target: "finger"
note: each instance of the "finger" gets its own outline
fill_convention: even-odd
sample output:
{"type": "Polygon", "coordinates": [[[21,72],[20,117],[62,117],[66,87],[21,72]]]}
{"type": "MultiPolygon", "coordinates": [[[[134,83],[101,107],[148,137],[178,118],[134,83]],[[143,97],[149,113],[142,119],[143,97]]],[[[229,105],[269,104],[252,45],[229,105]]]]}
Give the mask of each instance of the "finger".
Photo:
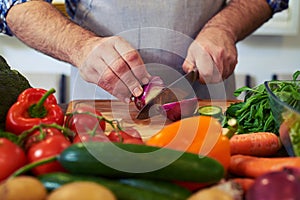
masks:
{"type": "MultiPolygon", "coordinates": [[[[131,71],[127,63],[116,49],[115,45],[122,41],[117,37],[114,37],[106,41],[106,44],[102,44],[102,46],[107,48],[106,51],[102,51],[102,58],[104,61],[110,68],[117,77],[123,81],[133,95],[137,97],[141,95],[143,91],[142,87],[139,81],[131,71]]],[[[128,51],[132,50],[134,49],[128,49],[128,51]]]]}
{"type": "Polygon", "coordinates": [[[203,51],[200,51],[198,56],[196,60],[196,65],[199,72],[199,78],[200,82],[205,83],[210,83],[212,79],[214,68],[214,64],[212,59],[208,53],[202,50],[203,51]]]}
{"type": "Polygon", "coordinates": [[[196,67],[194,63],[193,63],[188,60],[191,60],[190,56],[188,55],[182,65],[183,71],[187,73],[191,71],[196,67]]]}
{"type": "Polygon", "coordinates": [[[108,69],[108,67],[105,62],[101,59],[87,59],[85,63],[80,67],[78,68],[81,76],[85,81],[90,82],[96,84],[98,84],[99,78],[104,71],[108,69]]]}
{"type": "Polygon", "coordinates": [[[120,58],[110,66],[110,67],[119,78],[127,87],[132,94],[137,97],[141,95],[143,91],[143,89],[139,81],[128,67],[126,62],[121,58],[120,58]]]}
{"type": "Polygon", "coordinates": [[[129,103],[130,101],[131,94],[127,87],[120,79],[111,69],[110,67],[107,67],[107,70],[104,72],[100,74],[99,73],[95,73],[98,77],[98,83],[97,81],[98,86],[99,86],[120,100],[124,102],[129,103]]]}
{"type": "Polygon", "coordinates": [[[226,60],[225,59],[224,66],[223,79],[225,79],[229,77],[234,71],[235,68],[237,64],[237,59],[234,55],[233,58],[231,55],[231,57],[226,60]]]}
{"type": "Polygon", "coordinates": [[[211,82],[209,83],[218,83],[222,81],[223,79],[222,74],[219,70],[219,69],[215,64],[213,67],[213,74],[211,78],[211,82]]]}
{"type": "MultiPolygon", "coordinates": [[[[124,41],[125,42],[119,42],[115,44],[116,51],[120,52],[119,53],[125,61],[133,73],[139,81],[140,83],[145,84],[149,83],[150,78],[151,76],[147,71],[143,61],[139,53],[128,43],[124,41]]],[[[119,39],[122,40],[122,38],[119,39]]]]}
{"type": "Polygon", "coordinates": [[[129,103],[130,101],[131,94],[130,92],[124,83],[119,79],[105,62],[101,59],[100,59],[95,62],[95,60],[94,59],[90,59],[88,63],[84,63],[86,64],[78,70],[80,70],[81,77],[88,82],[94,83],[111,94],[116,97],[121,101],[129,103]]]}

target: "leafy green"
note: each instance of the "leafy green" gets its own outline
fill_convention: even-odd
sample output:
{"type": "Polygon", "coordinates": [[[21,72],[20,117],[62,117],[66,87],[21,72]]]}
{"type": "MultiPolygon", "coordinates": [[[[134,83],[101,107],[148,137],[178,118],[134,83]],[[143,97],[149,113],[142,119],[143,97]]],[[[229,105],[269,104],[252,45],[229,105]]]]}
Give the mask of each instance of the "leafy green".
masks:
{"type": "Polygon", "coordinates": [[[20,93],[26,89],[30,87],[31,87],[27,79],[20,73],[16,70],[11,69],[11,67],[9,66],[4,58],[0,56],[0,96],[1,100],[0,109],[0,129],[4,129],[5,121],[7,112],[12,105],[14,103],[15,103],[20,93]]]}
{"type": "Polygon", "coordinates": [[[295,121],[293,125],[291,127],[289,131],[291,143],[293,148],[294,153],[296,156],[300,156],[300,122],[300,118],[296,119],[299,121],[295,121]]]}
{"type": "MultiPolygon", "coordinates": [[[[246,92],[246,94],[243,102],[239,102],[231,104],[227,109],[225,113],[226,119],[234,118],[238,121],[238,126],[237,133],[262,132],[272,132],[278,134],[278,127],[276,124],[275,119],[272,112],[268,94],[266,88],[264,84],[261,84],[253,88],[247,87],[245,86],[238,89],[234,92],[234,96],[239,96],[242,92],[246,92]]],[[[296,71],[293,76],[293,81],[277,81],[275,85],[269,84],[274,94],[280,98],[284,102],[292,107],[297,110],[300,110],[300,89],[299,82],[295,82],[300,74],[300,71],[296,71]]],[[[226,123],[223,123],[223,127],[225,127],[226,123]]]]}

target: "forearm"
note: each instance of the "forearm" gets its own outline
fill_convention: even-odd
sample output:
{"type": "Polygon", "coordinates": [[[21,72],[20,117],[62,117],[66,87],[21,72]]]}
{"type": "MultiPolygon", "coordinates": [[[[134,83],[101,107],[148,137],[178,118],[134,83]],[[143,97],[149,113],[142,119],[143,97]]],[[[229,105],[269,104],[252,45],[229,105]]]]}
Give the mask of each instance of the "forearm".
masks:
{"type": "Polygon", "coordinates": [[[83,54],[89,53],[92,48],[92,42],[99,39],[92,33],[78,26],[65,17],[49,3],[42,1],[30,1],[12,7],[9,12],[6,19],[9,27],[16,37],[29,46],[37,50],[55,58],[72,64],[79,67],[82,63],[82,59],[87,56],[83,54]]]}
{"type": "Polygon", "coordinates": [[[269,20],[272,16],[272,11],[266,0],[231,0],[226,7],[215,16],[207,23],[203,29],[204,30],[208,28],[216,28],[229,34],[235,42],[239,41],[243,39],[254,31],[264,23],[269,20]]]}

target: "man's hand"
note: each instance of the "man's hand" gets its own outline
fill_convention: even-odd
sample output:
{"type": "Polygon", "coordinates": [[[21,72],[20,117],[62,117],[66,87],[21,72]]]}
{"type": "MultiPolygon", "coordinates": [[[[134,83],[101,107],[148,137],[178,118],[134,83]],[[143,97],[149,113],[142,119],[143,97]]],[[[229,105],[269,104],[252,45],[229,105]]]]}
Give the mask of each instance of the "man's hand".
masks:
{"type": "Polygon", "coordinates": [[[230,34],[215,27],[207,27],[202,30],[190,46],[188,50],[187,56],[185,61],[183,64],[183,70],[186,72],[190,71],[194,68],[197,68],[199,72],[200,82],[205,84],[212,83],[217,83],[229,77],[233,72],[237,63],[237,51],[234,40],[230,34]]]}
{"type": "Polygon", "coordinates": [[[192,68],[197,67],[199,71],[200,78],[200,82],[205,83],[215,83],[227,78],[232,74],[237,63],[237,55],[236,42],[240,41],[249,35],[273,16],[272,10],[266,0],[249,1],[239,0],[230,0],[224,8],[207,22],[204,27],[191,45],[188,50],[186,59],[183,65],[183,69],[187,72],[192,70],[192,68]]]}
{"type": "Polygon", "coordinates": [[[145,66],[139,54],[130,44],[120,37],[114,36],[99,40],[83,62],[83,64],[78,67],[81,75],[84,80],[96,84],[116,97],[120,100],[129,103],[132,95],[136,97],[142,94],[143,90],[141,85],[149,82],[150,75],[147,71],[145,66]]]}

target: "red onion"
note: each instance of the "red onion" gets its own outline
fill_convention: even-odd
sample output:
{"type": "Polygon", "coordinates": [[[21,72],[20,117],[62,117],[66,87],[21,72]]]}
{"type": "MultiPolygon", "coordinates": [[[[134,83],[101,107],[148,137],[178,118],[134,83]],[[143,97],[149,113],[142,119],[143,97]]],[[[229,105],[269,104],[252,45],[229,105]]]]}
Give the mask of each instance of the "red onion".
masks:
{"type": "Polygon", "coordinates": [[[165,87],[163,80],[158,76],[153,76],[148,84],[143,86],[143,90],[144,90],[142,95],[137,98],[134,98],[134,101],[136,106],[139,110],[141,109],[155,96],[165,87]]]}
{"type": "Polygon", "coordinates": [[[246,200],[286,200],[293,200],[300,199],[300,168],[286,168],[280,171],[270,172],[263,175],[255,179],[254,183],[247,192],[246,196],[246,200]]]}
{"type": "Polygon", "coordinates": [[[180,119],[192,116],[195,112],[195,111],[198,106],[198,101],[196,97],[193,98],[187,99],[185,99],[180,101],[168,103],[164,104],[159,107],[160,112],[164,115],[166,115],[169,120],[174,121],[180,120],[180,119]]]}
{"type": "MultiPolygon", "coordinates": [[[[159,107],[159,112],[164,115],[166,115],[168,119],[172,121],[176,121],[183,118],[188,117],[193,115],[195,111],[198,106],[198,102],[197,98],[189,98],[191,99],[186,99],[179,101],[164,104],[160,106],[159,107]]],[[[138,110],[142,109],[153,97],[154,97],[163,89],[165,88],[165,85],[162,79],[158,76],[153,76],[148,84],[143,86],[144,91],[142,95],[137,98],[134,98],[134,102],[138,110]]],[[[177,98],[173,98],[175,94],[171,91],[169,97],[171,98],[167,100],[173,99],[172,100],[177,98]]]]}

